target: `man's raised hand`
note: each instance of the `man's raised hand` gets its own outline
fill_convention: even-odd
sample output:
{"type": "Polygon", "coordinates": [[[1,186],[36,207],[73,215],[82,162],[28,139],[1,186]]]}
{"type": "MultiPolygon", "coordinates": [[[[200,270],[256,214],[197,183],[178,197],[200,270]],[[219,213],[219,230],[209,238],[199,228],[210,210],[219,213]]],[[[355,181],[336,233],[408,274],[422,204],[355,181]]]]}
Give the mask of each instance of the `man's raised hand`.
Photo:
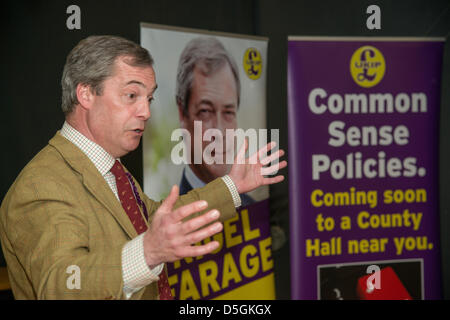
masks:
{"type": "Polygon", "coordinates": [[[284,151],[280,149],[268,156],[266,154],[276,146],[276,142],[271,142],[247,158],[246,159],[245,154],[248,148],[248,142],[246,138],[236,157],[233,165],[229,174],[237,189],[240,194],[252,191],[261,186],[278,183],[284,180],[284,176],[280,175],[273,177],[264,177],[266,176],[274,174],[279,170],[287,166],[287,162],[283,161],[279,163],[271,164],[272,162],[277,160],[284,155],[284,151]]]}
{"type": "Polygon", "coordinates": [[[183,206],[173,210],[173,207],[178,198],[179,194],[178,186],[174,185],[169,195],[163,202],[155,213],[151,224],[144,236],[144,253],[146,262],[150,267],[154,267],[163,262],[172,262],[185,257],[192,257],[204,255],[213,251],[219,247],[219,243],[215,240],[203,245],[194,246],[192,245],[221,231],[223,227],[219,221],[212,223],[218,219],[220,214],[217,210],[211,210],[203,214],[186,221],[184,219],[198,212],[205,210],[208,205],[206,201],[201,200],[183,206]]]}

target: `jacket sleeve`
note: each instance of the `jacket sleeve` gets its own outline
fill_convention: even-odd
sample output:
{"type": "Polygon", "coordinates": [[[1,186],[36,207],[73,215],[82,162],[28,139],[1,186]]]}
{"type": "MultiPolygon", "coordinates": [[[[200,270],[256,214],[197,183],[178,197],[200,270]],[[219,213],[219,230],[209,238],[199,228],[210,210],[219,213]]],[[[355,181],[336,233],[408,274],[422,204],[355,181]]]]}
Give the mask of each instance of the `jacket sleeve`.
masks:
{"type": "MultiPolygon", "coordinates": [[[[187,194],[180,196],[175,204],[175,208],[183,206],[199,200],[204,200],[208,202],[208,208],[205,210],[191,215],[188,219],[195,217],[213,209],[217,209],[220,213],[220,220],[222,222],[231,218],[237,214],[234,204],[232,196],[228,188],[221,178],[217,178],[203,187],[191,190],[187,194]]],[[[147,207],[150,208],[149,215],[152,215],[162,203],[162,201],[156,202],[150,199],[144,194],[144,197],[147,207]]]]}
{"type": "Polygon", "coordinates": [[[102,241],[100,233],[97,239],[94,233],[90,233],[89,226],[85,218],[86,212],[72,193],[69,186],[59,183],[56,177],[43,179],[31,175],[24,178],[15,186],[14,195],[9,197],[2,207],[2,239],[5,256],[12,257],[8,263],[8,268],[18,268],[13,273],[17,291],[24,294],[18,296],[27,299],[113,299],[122,297],[123,281],[122,277],[121,254],[122,248],[126,241],[119,240],[114,243],[103,242],[96,251],[92,251],[89,245],[91,241],[102,241]],[[30,297],[30,286],[34,292],[30,297]]]}

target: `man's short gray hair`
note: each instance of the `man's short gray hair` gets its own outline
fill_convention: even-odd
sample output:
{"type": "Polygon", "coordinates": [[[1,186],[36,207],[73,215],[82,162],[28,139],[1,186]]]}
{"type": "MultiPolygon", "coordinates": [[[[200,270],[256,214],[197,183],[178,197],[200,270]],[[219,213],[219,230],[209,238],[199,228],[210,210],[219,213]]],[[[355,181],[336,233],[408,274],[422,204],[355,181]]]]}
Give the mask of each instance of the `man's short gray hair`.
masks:
{"type": "Polygon", "coordinates": [[[240,80],[237,65],[233,58],[224,47],[220,41],[213,37],[198,37],[189,42],[184,49],[180,57],[177,71],[176,94],[176,104],[182,108],[184,115],[187,115],[189,98],[193,80],[193,72],[196,66],[202,67],[202,71],[205,75],[209,75],[222,68],[227,63],[229,64],[236,83],[238,106],[240,101],[240,80]]]}
{"type": "Polygon", "coordinates": [[[61,81],[62,89],[62,110],[66,115],[72,112],[75,106],[79,103],[76,92],[78,84],[84,84],[90,86],[92,92],[98,95],[102,95],[103,86],[103,82],[113,74],[113,67],[117,58],[122,57],[130,57],[125,62],[130,65],[136,67],[145,67],[153,65],[153,59],[148,51],[132,41],[116,36],[91,36],[80,41],[71,51],[66,60],[61,81]]]}

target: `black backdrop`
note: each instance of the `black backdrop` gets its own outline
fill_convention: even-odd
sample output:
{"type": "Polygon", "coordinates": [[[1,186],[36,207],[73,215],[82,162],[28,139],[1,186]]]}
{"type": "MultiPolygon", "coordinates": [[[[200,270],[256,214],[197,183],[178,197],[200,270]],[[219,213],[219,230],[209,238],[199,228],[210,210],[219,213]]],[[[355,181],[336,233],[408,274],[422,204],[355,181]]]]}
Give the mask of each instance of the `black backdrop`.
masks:
{"type": "MultiPolygon", "coordinates": [[[[447,165],[450,161],[450,49],[448,41],[450,26],[450,2],[446,0],[399,0],[395,1],[337,0],[260,0],[140,0],[52,1],[48,0],[18,1],[7,0],[0,3],[1,25],[1,58],[2,72],[1,83],[0,134],[3,144],[0,160],[0,201],[20,171],[47,142],[62,125],[64,118],[60,110],[61,92],[59,83],[66,56],[78,41],[92,34],[111,34],[125,37],[139,43],[139,23],[143,22],[269,37],[269,54],[267,96],[268,100],[268,128],[280,128],[280,146],[287,150],[287,35],[356,36],[434,36],[447,37],[446,49],[443,68],[440,137],[440,206],[444,295],[446,299],[450,297],[450,171],[447,165]],[[375,3],[381,7],[381,30],[367,30],[366,25],[366,7],[375,3]],[[67,6],[77,4],[81,9],[81,30],[68,30],[66,26],[67,6]]],[[[280,226],[289,238],[288,180],[271,188],[271,209],[272,223],[280,226]]],[[[280,249],[274,252],[277,299],[290,299],[289,240],[280,249]]],[[[142,184],[142,148],[122,159],[142,184]]],[[[0,266],[4,266],[5,262],[0,251],[0,266]]]]}

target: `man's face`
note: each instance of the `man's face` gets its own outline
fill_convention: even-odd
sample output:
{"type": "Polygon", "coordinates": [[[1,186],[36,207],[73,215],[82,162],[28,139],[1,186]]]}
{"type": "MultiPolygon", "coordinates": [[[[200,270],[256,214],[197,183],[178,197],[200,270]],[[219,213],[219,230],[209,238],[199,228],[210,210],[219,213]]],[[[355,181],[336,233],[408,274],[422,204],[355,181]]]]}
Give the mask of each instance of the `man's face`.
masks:
{"type": "Polygon", "coordinates": [[[103,95],[93,95],[93,100],[88,119],[88,125],[95,142],[101,146],[116,159],[136,149],[140,142],[147,121],[150,117],[150,102],[153,98],[153,94],[156,88],[156,83],[154,71],[152,67],[133,67],[123,61],[127,59],[126,57],[119,57],[115,63],[113,75],[103,82],[103,95]]]}
{"type": "MultiPolygon", "coordinates": [[[[202,180],[207,183],[228,173],[231,168],[231,164],[226,164],[226,152],[231,146],[225,144],[226,129],[236,129],[237,125],[236,112],[237,114],[238,101],[236,83],[229,64],[226,64],[208,76],[203,73],[199,67],[194,68],[193,79],[190,96],[188,103],[187,116],[180,111],[181,126],[189,131],[191,138],[191,167],[195,174],[202,180]],[[223,154],[212,154],[212,156],[218,156],[222,158],[222,164],[206,164],[204,160],[199,164],[194,164],[194,121],[202,121],[202,138],[205,131],[212,128],[220,129],[224,140],[223,149],[223,154]]],[[[211,141],[202,141],[202,155],[205,148],[211,141]]]]}

